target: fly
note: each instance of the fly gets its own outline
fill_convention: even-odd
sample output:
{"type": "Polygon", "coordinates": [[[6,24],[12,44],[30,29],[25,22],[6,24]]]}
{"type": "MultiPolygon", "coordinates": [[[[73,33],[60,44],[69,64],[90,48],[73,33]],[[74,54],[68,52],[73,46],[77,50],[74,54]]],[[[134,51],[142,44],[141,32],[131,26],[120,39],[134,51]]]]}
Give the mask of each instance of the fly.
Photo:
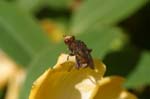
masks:
{"type": "Polygon", "coordinates": [[[70,49],[70,54],[68,55],[73,56],[75,56],[76,62],[77,63],[76,66],[77,69],[81,68],[90,67],[92,69],[94,69],[94,65],[92,57],[90,53],[91,53],[92,49],[87,48],[86,44],[82,41],[80,40],[76,40],[74,36],[64,36],[64,42],[68,47],[69,51],[70,49]]]}

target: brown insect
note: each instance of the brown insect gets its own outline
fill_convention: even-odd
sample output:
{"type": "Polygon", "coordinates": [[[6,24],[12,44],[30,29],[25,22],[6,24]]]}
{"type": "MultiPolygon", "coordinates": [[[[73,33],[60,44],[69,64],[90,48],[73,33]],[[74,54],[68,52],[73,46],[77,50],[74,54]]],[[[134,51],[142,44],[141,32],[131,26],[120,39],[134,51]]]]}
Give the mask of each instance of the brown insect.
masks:
{"type": "MultiPolygon", "coordinates": [[[[76,63],[76,68],[78,69],[84,67],[82,68],[87,67],[91,67],[89,68],[94,69],[94,65],[93,60],[91,54],[90,54],[92,50],[87,48],[86,44],[82,41],[80,40],[76,40],[74,36],[64,36],[64,42],[68,47],[71,53],[68,55],[73,56],[75,56],[76,61],[77,65],[76,63]]],[[[68,56],[67,60],[69,58],[68,56]]]]}

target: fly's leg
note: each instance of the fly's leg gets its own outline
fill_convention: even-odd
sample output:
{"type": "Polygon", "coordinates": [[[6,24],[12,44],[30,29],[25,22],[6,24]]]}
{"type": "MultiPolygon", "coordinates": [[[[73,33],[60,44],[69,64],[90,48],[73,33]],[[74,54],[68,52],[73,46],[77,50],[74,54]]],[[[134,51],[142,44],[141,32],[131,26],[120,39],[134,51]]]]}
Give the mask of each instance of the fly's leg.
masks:
{"type": "Polygon", "coordinates": [[[90,54],[88,56],[88,62],[87,62],[89,67],[92,69],[94,69],[94,63],[92,58],[90,54]]]}
{"type": "Polygon", "coordinates": [[[69,53],[70,56],[74,56],[74,54],[73,53],[69,53]]]}
{"type": "Polygon", "coordinates": [[[69,54],[67,57],[67,62],[69,59],[69,54]]]}
{"type": "Polygon", "coordinates": [[[76,67],[78,70],[81,66],[80,61],[77,56],[75,56],[76,62],[76,67]]]}
{"type": "Polygon", "coordinates": [[[91,62],[88,62],[89,67],[92,69],[94,69],[94,65],[93,61],[89,61],[91,62]]]}

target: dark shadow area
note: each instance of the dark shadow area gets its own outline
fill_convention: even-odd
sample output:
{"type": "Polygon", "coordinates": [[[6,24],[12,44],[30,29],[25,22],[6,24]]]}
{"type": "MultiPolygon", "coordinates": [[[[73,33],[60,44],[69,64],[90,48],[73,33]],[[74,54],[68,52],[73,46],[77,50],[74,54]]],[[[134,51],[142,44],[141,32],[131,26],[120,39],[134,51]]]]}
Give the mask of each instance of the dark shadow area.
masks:
{"type": "Polygon", "coordinates": [[[130,17],[120,23],[119,26],[120,26],[126,31],[127,31],[128,34],[131,38],[131,43],[132,43],[137,47],[144,50],[147,49],[145,50],[150,50],[150,2],[147,3],[147,4],[136,13],[130,17]]]}
{"type": "Polygon", "coordinates": [[[7,90],[7,86],[4,87],[4,88],[0,90],[0,99],[5,99],[5,97],[7,90]]]}
{"type": "Polygon", "coordinates": [[[71,11],[68,10],[70,9],[55,9],[48,6],[46,7],[45,5],[44,7],[35,13],[35,16],[39,19],[48,18],[49,17],[54,19],[57,18],[61,17],[62,18],[63,17],[69,19],[70,19],[71,15],[71,11]]]}
{"type": "Polygon", "coordinates": [[[150,92],[149,94],[150,90],[150,86],[148,86],[144,87],[145,88],[135,90],[134,88],[134,90],[132,89],[128,90],[133,93],[137,96],[138,96],[139,99],[150,99],[150,92]]]}
{"type": "Polygon", "coordinates": [[[126,76],[134,69],[138,62],[140,58],[141,52],[140,50],[130,45],[126,45],[126,47],[125,45],[123,49],[122,47],[122,50],[114,52],[112,52],[106,55],[107,56],[103,59],[105,60],[103,60],[107,67],[106,75],[115,75],[113,74],[117,75],[126,76]]]}

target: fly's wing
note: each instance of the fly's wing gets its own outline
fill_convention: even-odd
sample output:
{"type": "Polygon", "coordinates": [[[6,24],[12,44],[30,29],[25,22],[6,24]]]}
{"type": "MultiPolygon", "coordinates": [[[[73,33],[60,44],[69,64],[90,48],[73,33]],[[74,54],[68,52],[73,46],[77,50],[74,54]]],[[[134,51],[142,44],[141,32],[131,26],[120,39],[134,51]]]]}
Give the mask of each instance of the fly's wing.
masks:
{"type": "Polygon", "coordinates": [[[85,44],[84,42],[80,41],[78,41],[78,48],[80,48],[78,52],[79,55],[85,59],[86,59],[87,63],[87,64],[90,68],[94,69],[94,65],[92,57],[90,53],[92,51],[89,51],[89,50],[85,44]]]}
{"type": "Polygon", "coordinates": [[[79,40],[76,41],[77,48],[76,49],[76,53],[80,56],[84,58],[86,58],[87,54],[88,54],[86,45],[84,44],[85,43],[79,40]]]}
{"type": "Polygon", "coordinates": [[[91,69],[94,69],[94,64],[91,54],[88,54],[88,64],[91,69]]]}

